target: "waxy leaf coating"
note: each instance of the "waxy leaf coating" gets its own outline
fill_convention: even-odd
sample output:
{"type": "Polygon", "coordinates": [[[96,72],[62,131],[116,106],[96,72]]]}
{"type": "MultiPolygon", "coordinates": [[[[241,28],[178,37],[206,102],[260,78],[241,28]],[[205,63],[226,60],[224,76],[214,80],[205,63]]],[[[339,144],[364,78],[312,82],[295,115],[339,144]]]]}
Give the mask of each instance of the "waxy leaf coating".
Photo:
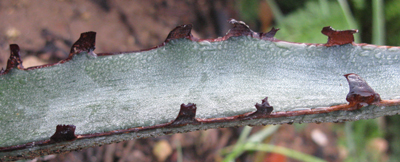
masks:
{"type": "Polygon", "coordinates": [[[315,122],[339,122],[374,118],[385,115],[394,115],[399,113],[400,65],[400,48],[352,43],[354,30],[338,31],[329,28],[322,31],[330,38],[327,44],[313,44],[293,43],[276,40],[272,37],[278,30],[273,28],[269,33],[257,33],[249,29],[242,21],[230,20],[234,27],[224,37],[213,39],[201,40],[193,37],[190,33],[191,25],[183,25],[176,28],[169,34],[165,42],[154,48],[134,52],[118,53],[93,53],[95,36],[94,32],[82,33],[81,37],[72,47],[68,58],[57,63],[24,69],[13,44],[10,66],[0,72],[0,160],[13,160],[69,151],[126,140],[155,136],[173,133],[233,126],[315,122]],[[343,75],[347,76],[350,87],[350,93],[345,79],[343,75]],[[255,103],[264,98],[261,104],[255,103]]]}

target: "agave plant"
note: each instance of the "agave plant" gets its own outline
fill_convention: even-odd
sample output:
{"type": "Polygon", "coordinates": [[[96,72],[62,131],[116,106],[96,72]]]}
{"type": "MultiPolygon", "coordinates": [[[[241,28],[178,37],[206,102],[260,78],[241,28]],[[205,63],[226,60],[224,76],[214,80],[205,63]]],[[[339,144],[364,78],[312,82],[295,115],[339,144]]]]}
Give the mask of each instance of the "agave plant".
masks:
{"type": "Polygon", "coordinates": [[[400,88],[400,48],[365,44],[355,44],[353,35],[357,30],[336,31],[330,27],[324,27],[322,33],[328,36],[328,42],[323,44],[292,43],[274,39],[277,29],[273,29],[267,33],[253,32],[245,23],[231,19],[233,27],[224,37],[213,39],[197,39],[191,35],[191,25],[181,25],[172,30],[165,41],[160,45],[153,48],[138,51],[113,53],[94,53],[96,32],[82,33],[80,39],[73,44],[68,58],[57,63],[27,68],[23,68],[18,45],[10,45],[11,53],[6,69],[2,69],[0,75],[0,106],[0,160],[13,160],[29,158],[48,154],[65,152],[132,139],[163,135],[167,134],[233,126],[321,122],[340,122],[374,118],[386,115],[394,115],[400,112],[400,96],[398,92],[400,88]]]}

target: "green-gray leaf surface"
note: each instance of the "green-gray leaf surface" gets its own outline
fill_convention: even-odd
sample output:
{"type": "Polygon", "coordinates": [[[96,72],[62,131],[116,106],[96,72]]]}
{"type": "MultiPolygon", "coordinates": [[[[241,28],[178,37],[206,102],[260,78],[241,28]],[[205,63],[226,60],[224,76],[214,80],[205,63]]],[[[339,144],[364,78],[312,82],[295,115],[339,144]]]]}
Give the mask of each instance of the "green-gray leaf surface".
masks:
{"type": "MultiPolygon", "coordinates": [[[[356,73],[364,78],[375,91],[380,94],[382,99],[400,99],[400,49],[396,47],[389,48],[372,46],[348,45],[329,47],[290,43],[280,41],[274,42],[241,36],[218,42],[199,41],[199,42],[182,39],[171,41],[164,46],[152,50],[118,55],[93,57],[83,53],[74,56],[73,60],[59,65],[32,70],[22,70],[14,69],[8,74],[0,76],[0,147],[47,139],[54,133],[57,124],[72,124],[77,127],[76,134],[85,134],[165,123],[175,119],[179,111],[179,104],[191,102],[197,105],[197,118],[206,118],[225,117],[255,111],[254,104],[268,95],[270,104],[274,107],[274,112],[299,110],[305,108],[315,108],[347,103],[345,98],[348,91],[348,84],[343,74],[356,73]]],[[[400,111],[398,106],[383,112],[369,108],[370,114],[362,111],[333,113],[289,118],[297,122],[313,122],[313,118],[323,122],[329,122],[339,119],[349,119],[353,120],[394,114],[400,111]]],[[[177,132],[233,125],[227,124],[207,126],[187,126],[183,129],[175,128],[177,132]]],[[[275,119],[258,119],[256,124],[283,123],[284,117],[275,119]]],[[[85,147],[106,143],[107,139],[93,139],[85,147]]],[[[129,134],[119,139],[129,139],[136,138],[129,134]]],[[[156,130],[150,133],[161,135],[163,130],[156,130]]],[[[238,123],[235,125],[251,124],[251,121],[246,123],[238,123]]],[[[9,153],[0,153],[1,158],[9,153]]]]}

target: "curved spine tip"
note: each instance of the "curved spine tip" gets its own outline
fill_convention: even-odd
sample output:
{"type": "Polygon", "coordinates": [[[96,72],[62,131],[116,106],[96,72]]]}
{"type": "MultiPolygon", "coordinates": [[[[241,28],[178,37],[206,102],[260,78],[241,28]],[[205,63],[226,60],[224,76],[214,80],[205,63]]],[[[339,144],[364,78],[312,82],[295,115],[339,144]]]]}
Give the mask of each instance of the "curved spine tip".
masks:
{"type": "Polygon", "coordinates": [[[261,39],[272,40],[276,39],[273,37],[277,34],[276,33],[281,29],[272,27],[270,31],[266,33],[260,33],[260,35],[261,39]]]}

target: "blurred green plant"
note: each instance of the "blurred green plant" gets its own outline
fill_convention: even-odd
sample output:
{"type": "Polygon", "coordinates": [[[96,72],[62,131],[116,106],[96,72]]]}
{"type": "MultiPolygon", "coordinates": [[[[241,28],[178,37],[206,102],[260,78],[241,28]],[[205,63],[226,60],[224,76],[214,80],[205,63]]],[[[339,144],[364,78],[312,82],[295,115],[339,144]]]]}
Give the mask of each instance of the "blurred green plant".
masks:
{"type": "MultiPolygon", "coordinates": [[[[322,28],[326,26],[331,26],[338,30],[342,30],[352,28],[358,28],[352,23],[348,23],[354,18],[348,18],[350,21],[342,21],[347,19],[346,17],[352,17],[352,16],[346,7],[346,5],[341,5],[337,2],[333,1],[320,0],[320,1],[307,1],[304,8],[300,8],[284,16],[280,16],[276,17],[277,27],[281,29],[275,38],[279,39],[293,42],[312,43],[327,43],[327,36],[315,31],[321,31],[322,28]]],[[[274,15],[281,15],[281,13],[275,4],[274,0],[266,0],[272,9],[274,15]]],[[[355,40],[357,41],[360,39],[358,34],[355,34],[355,40]]]]}
{"type": "Polygon", "coordinates": [[[226,155],[222,162],[229,162],[234,161],[234,159],[238,157],[242,154],[247,151],[259,151],[276,153],[284,155],[287,157],[297,160],[311,162],[324,162],[324,160],[318,158],[310,155],[299,152],[294,150],[279,146],[268,144],[262,143],[264,139],[270,136],[277,131],[280,126],[271,126],[267,126],[259,132],[255,133],[249,137],[248,137],[252,129],[251,127],[245,126],[242,131],[236,144],[232,146],[228,146],[221,150],[220,153],[222,155],[226,155]]]}
{"type": "Polygon", "coordinates": [[[337,134],[343,134],[338,139],[338,144],[345,147],[347,149],[349,156],[344,160],[349,162],[356,161],[364,162],[371,161],[381,161],[380,159],[383,155],[379,154],[375,149],[370,149],[369,145],[373,139],[382,138],[384,137],[384,131],[380,127],[377,121],[379,118],[377,119],[363,120],[352,122],[347,122],[343,125],[338,125],[336,130],[337,134]]]}
{"type": "Polygon", "coordinates": [[[259,4],[259,0],[240,0],[237,4],[238,9],[241,14],[241,20],[246,22],[248,24],[255,24],[258,18],[258,14],[259,10],[258,6],[259,4]]]}
{"type": "Polygon", "coordinates": [[[389,148],[391,153],[389,162],[390,161],[394,161],[392,162],[398,161],[399,158],[400,160],[400,128],[398,125],[399,122],[400,124],[400,117],[396,116],[392,116],[390,117],[386,117],[387,126],[386,127],[386,137],[390,142],[389,141],[390,148],[389,148]]]}
{"type": "Polygon", "coordinates": [[[400,1],[396,0],[387,0],[389,1],[385,1],[384,14],[387,23],[385,27],[387,32],[386,35],[387,35],[386,40],[386,45],[400,45],[400,9],[399,11],[400,5],[400,1]]]}

